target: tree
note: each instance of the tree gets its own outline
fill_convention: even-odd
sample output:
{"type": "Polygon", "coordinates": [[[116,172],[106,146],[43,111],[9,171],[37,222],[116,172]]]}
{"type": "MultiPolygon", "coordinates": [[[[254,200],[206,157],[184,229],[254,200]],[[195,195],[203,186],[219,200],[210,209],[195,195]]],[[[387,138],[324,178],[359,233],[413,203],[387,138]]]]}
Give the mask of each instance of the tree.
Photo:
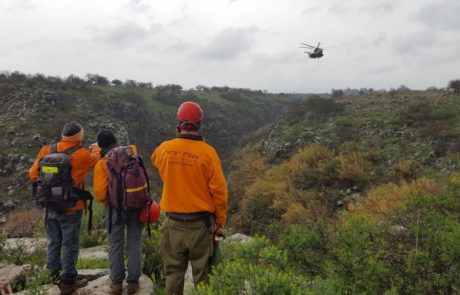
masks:
{"type": "Polygon", "coordinates": [[[331,94],[332,98],[339,98],[344,96],[344,91],[340,89],[332,89],[332,93],[331,94]]]}
{"type": "Polygon", "coordinates": [[[124,87],[129,88],[133,88],[137,87],[137,81],[131,79],[127,79],[124,83],[124,87]]]}
{"type": "Polygon", "coordinates": [[[397,91],[401,92],[405,92],[410,91],[410,88],[405,85],[400,85],[397,90],[397,91]]]}
{"type": "Polygon", "coordinates": [[[122,81],[118,79],[115,79],[111,81],[111,83],[113,86],[120,87],[123,83],[122,81]]]}
{"type": "Polygon", "coordinates": [[[152,83],[150,82],[139,82],[137,85],[137,87],[142,88],[152,89],[153,87],[152,83]]]}
{"type": "Polygon", "coordinates": [[[455,79],[457,80],[451,80],[448,84],[447,89],[452,89],[456,94],[460,94],[460,79],[455,79]]]}
{"type": "Polygon", "coordinates": [[[90,73],[86,75],[87,81],[94,85],[108,85],[109,83],[108,79],[105,77],[101,76],[97,74],[90,74],[90,73]]]}

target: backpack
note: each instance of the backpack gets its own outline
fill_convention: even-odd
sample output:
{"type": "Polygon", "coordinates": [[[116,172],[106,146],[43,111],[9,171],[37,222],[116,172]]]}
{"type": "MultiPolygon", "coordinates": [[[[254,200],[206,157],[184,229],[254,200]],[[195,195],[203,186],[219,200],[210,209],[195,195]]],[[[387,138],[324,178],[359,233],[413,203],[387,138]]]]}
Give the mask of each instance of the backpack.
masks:
{"type": "MultiPolygon", "coordinates": [[[[107,154],[107,165],[109,182],[108,187],[108,194],[107,203],[109,207],[109,225],[108,232],[111,233],[112,223],[112,209],[117,208],[117,220],[121,223],[121,210],[140,210],[151,203],[151,199],[149,181],[148,176],[142,158],[134,154],[132,148],[128,146],[118,146],[111,149],[107,154]]],[[[148,224],[148,232],[150,236],[150,227],[148,224]]]]}
{"type": "Polygon", "coordinates": [[[141,157],[134,155],[131,147],[127,146],[118,146],[111,149],[107,154],[107,166],[109,174],[108,195],[108,205],[119,210],[134,210],[144,208],[151,198],[148,176],[141,157]]]}
{"type": "Polygon", "coordinates": [[[71,175],[70,155],[80,148],[76,147],[72,147],[62,152],[57,152],[57,144],[50,144],[50,153],[44,156],[39,163],[39,174],[37,184],[37,203],[39,207],[43,207],[47,209],[52,209],[61,212],[67,209],[74,207],[79,198],[78,194],[74,191],[71,175]]]}

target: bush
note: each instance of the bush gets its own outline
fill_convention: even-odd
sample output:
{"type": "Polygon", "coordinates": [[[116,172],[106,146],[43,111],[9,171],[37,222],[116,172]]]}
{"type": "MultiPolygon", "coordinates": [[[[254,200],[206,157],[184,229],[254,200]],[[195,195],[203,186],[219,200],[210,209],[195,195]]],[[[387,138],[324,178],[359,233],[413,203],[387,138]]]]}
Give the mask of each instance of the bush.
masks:
{"type": "Polygon", "coordinates": [[[288,164],[289,175],[296,188],[307,189],[320,185],[327,185],[331,183],[336,176],[336,172],[337,162],[334,161],[334,155],[333,151],[326,147],[318,144],[312,144],[298,151],[291,159],[288,164]]]}
{"type": "Polygon", "coordinates": [[[143,240],[142,251],[142,262],[143,260],[142,272],[150,278],[156,284],[163,284],[163,264],[162,257],[160,251],[161,239],[161,235],[159,231],[154,229],[155,230],[151,230],[151,237],[146,236],[143,240]]]}
{"type": "Polygon", "coordinates": [[[322,265],[330,245],[328,245],[325,230],[325,226],[321,223],[317,223],[311,228],[302,227],[297,225],[291,225],[284,228],[284,229],[278,238],[277,246],[286,252],[288,256],[289,265],[307,275],[312,277],[323,273],[322,265]]]}
{"type": "Polygon", "coordinates": [[[392,183],[385,184],[371,189],[365,197],[361,198],[358,203],[349,205],[349,210],[352,214],[364,216],[374,219],[397,218],[402,215],[402,205],[407,199],[412,194],[419,192],[434,194],[438,193],[441,189],[441,186],[435,181],[425,178],[421,178],[409,183],[403,182],[399,185],[392,183]]]}
{"type": "Polygon", "coordinates": [[[419,176],[420,172],[420,168],[418,164],[416,162],[409,160],[401,160],[396,163],[392,165],[390,169],[393,175],[397,180],[410,181],[415,179],[419,176]]]}
{"type": "Polygon", "coordinates": [[[50,275],[49,270],[42,268],[38,269],[34,269],[26,271],[23,281],[19,281],[14,287],[13,285],[13,291],[16,292],[23,291],[23,294],[28,295],[44,295],[49,294],[48,290],[50,289],[49,281],[50,275]]]}
{"type": "Polygon", "coordinates": [[[287,266],[287,258],[286,253],[269,244],[268,239],[261,237],[256,237],[251,242],[233,245],[230,257],[226,257],[226,261],[215,269],[211,275],[209,285],[200,285],[192,294],[196,295],[207,294],[220,294],[224,295],[243,294],[304,294],[304,290],[306,286],[304,278],[285,270],[287,266]]]}

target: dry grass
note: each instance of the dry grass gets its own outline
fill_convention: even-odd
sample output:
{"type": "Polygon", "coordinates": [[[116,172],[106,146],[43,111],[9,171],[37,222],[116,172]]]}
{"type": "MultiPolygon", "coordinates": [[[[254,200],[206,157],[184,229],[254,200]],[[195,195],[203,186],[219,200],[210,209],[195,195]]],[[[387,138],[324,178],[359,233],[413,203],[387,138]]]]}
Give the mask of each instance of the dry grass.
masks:
{"type": "Polygon", "coordinates": [[[392,183],[379,186],[372,189],[368,192],[367,196],[362,198],[360,202],[356,204],[351,204],[349,207],[349,211],[353,214],[364,216],[374,219],[390,218],[398,215],[399,210],[403,201],[405,201],[409,195],[417,192],[421,192],[431,194],[436,194],[440,192],[442,185],[434,180],[422,177],[412,182],[403,182],[399,185],[392,183]]]}
{"type": "Polygon", "coordinates": [[[39,209],[30,209],[25,211],[18,211],[10,213],[7,217],[7,222],[0,227],[0,231],[7,237],[12,238],[29,237],[33,237],[34,232],[37,227],[39,223],[43,218],[43,211],[39,209]]]}

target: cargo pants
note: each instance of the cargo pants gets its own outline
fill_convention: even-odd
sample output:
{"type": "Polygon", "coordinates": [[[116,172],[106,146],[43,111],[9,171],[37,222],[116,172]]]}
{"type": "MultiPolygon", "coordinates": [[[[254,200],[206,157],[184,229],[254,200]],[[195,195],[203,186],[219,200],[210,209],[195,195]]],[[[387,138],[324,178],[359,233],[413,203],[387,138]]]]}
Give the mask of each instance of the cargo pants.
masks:
{"type": "Polygon", "coordinates": [[[212,233],[212,226],[208,226],[204,220],[181,222],[182,221],[173,220],[167,217],[163,223],[162,232],[161,249],[164,266],[164,274],[166,282],[166,294],[171,295],[182,295],[184,291],[184,278],[188,265],[189,260],[192,267],[192,273],[195,287],[200,283],[207,283],[209,279],[210,265],[210,258],[213,252],[212,233]]]}

